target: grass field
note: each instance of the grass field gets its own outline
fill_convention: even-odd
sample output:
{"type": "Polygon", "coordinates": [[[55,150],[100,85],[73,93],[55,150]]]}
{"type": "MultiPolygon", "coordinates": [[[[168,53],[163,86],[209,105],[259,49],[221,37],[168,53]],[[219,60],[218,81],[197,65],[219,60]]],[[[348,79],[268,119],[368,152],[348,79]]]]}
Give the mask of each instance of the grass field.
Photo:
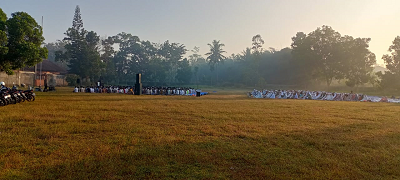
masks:
{"type": "Polygon", "coordinates": [[[229,91],[214,93],[199,98],[175,96],[138,96],[111,94],[99,94],[71,93],[72,89],[61,89],[57,92],[38,93],[36,101],[0,107],[0,179],[7,179],[400,179],[400,104],[385,103],[337,102],[294,100],[249,99],[241,91],[229,91]]]}

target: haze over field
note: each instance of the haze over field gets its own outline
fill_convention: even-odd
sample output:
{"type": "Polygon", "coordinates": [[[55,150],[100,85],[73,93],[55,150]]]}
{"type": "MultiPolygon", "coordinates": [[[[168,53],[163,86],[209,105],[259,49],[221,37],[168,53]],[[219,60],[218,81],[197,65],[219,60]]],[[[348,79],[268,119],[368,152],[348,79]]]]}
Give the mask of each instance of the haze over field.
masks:
{"type": "Polygon", "coordinates": [[[161,43],[167,40],[183,43],[189,50],[198,45],[201,54],[205,54],[208,49],[207,43],[215,39],[220,40],[226,45],[224,49],[228,54],[239,53],[247,47],[251,47],[251,38],[259,33],[265,41],[264,48],[272,47],[278,49],[290,46],[292,37],[299,31],[308,33],[323,25],[330,26],[343,35],[349,35],[356,37],[371,38],[370,49],[376,55],[378,64],[383,64],[382,55],[386,53],[394,38],[400,34],[400,25],[395,23],[400,14],[397,9],[400,5],[400,1],[392,0],[356,0],[314,1],[310,0],[272,1],[251,0],[247,1],[234,0],[224,1],[205,0],[199,1],[164,1],[160,0],[150,1],[137,1],[121,0],[115,1],[97,0],[79,1],[75,0],[63,1],[48,1],[40,0],[27,2],[23,0],[2,0],[0,6],[9,17],[14,12],[22,11],[27,12],[40,23],[41,16],[44,16],[44,34],[46,44],[64,38],[65,30],[71,26],[73,15],[76,5],[80,6],[85,29],[96,31],[101,36],[111,36],[124,31],[138,36],[143,39],[161,43]]]}

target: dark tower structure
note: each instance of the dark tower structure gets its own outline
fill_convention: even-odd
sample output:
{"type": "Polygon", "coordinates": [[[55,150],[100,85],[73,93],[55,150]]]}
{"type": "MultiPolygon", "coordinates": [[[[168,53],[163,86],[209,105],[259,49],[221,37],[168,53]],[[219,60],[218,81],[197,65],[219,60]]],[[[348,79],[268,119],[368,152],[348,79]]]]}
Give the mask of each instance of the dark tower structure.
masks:
{"type": "Polygon", "coordinates": [[[141,74],[139,73],[140,74],[136,74],[136,79],[135,90],[134,94],[137,95],[141,95],[142,93],[142,87],[141,78],[141,74]]]}

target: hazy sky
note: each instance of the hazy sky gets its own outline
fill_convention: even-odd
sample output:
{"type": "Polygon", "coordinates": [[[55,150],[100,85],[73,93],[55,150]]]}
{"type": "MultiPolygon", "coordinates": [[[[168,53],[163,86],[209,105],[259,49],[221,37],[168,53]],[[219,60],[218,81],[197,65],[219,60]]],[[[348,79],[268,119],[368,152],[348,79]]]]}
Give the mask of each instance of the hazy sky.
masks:
{"type": "Polygon", "coordinates": [[[196,46],[200,47],[200,52],[204,55],[208,50],[207,43],[215,39],[224,43],[227,55],[239,53],[247,47],[251,47],[251,38],[259,33],[265,41],[264,48],[272,47],[278,49],[290,46],[292,37],[299,31],[308,33],[323,25],[327,25],[344,35],[350,35],[354,37],[371,37],[370,50],[375,53],[379,64],[384,63],[381,59],[396,36],[400,35],[400,26],[398,17],[400,17],[400,0],[145,0],[141,1],[131,0],[7,0],[0,0],[0,7],[10,17],[12,12],[24,11],[34,17],[39,24],[44,16],[44,32],[45,42],[53,42],[64,37],[64,32],[71,26],[76,4],[80,6],[85,29],[95,31],[101,36],[111,36],[121,32],[126,32],[138,36],[142,40],[148,40],[152,42],[163,42],[167,40],[184,44],[189,50],[196,46]]]}

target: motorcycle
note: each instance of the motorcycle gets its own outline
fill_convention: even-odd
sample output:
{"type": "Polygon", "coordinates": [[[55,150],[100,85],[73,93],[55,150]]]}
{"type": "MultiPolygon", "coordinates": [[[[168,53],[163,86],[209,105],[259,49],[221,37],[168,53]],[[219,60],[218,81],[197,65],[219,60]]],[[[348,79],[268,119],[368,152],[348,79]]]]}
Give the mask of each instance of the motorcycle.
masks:
{"type": "Polygon", "coordinates": [[[25,102],[26,98],[26,97],[23,91],[19,90],[15,91],[15,92],[20,100],[20,102],[25,102]]]}
{"type": "Polygon", "coordinates": [[[23,91],[24,95],[26,96],[26,100],[32,102],[30,101],[35,101],[35,96],[36,96],[34,92],[32,91],[34,90],[25,90],[27,91],[23,91]]]}
{"type": "Polygon", "coordinates": [[[3,103],[1,104],[7,105],[12,103],[12,98],[10,94],[6,91],[0,91],[0,98],[3,103]]]}
{"type": "Polygon", "coordinates": [[[6,98],[6,94],[2,92],[0,92],[0,106],[3,106],[8,105],[8,100],[6,98]]]}
{"type": "Polygon", "coordinates": [[[21,101],[21,100],[18,95],[15,91],[8,91],[8,92],[11,96],[11,103],[14,104],[22,102],[21,101]]]}

